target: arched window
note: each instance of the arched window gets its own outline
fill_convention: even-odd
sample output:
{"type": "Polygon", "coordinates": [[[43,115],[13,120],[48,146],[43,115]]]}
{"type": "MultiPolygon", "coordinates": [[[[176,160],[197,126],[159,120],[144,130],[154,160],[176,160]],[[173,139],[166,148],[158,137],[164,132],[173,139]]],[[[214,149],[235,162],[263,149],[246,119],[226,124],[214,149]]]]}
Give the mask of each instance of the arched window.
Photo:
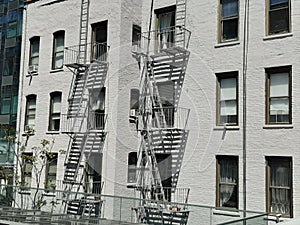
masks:
{"type": "Polygon", "coordinates": [[[60,127],[60,123],[61,107],[61,99],[62,93],[60,92],[52,92],[50,95],[50,105],[49,122],[49,126],[48,130],[51,131],[59,131],[60,127]]]}
{"type": "Polygon", "coordinates": [[[35,67],[37,71],[37,68],[39,64],[39,55],[40,41],[40,37],[36,36],[30,39],[30,49],[29,64],[32,68],[35,67]]]}
{"type": "Polygon", "coordinates": [[[53,34],[53,47],[52,64],[52,69],[59,69],[63,67],[64,53],[64,45],[65,31],[58,31],[53,34]]]}
{"type": "Polygon", "coordinates": [[[32,95],[28,95],[26,98],[26,105],[25,120],[25,124],[24,128],[26,132],[29,128],[34,128],[35,124],[36,108],[36,100],[37,96],[33,94],[32,95]]]}

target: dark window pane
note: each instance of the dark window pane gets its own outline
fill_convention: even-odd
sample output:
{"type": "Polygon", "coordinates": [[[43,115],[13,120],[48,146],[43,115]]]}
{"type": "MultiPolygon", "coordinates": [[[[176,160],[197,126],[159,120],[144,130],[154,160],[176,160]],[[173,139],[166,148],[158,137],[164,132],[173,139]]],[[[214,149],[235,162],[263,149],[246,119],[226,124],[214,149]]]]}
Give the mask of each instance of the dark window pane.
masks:
{"type": "Polygon", "coordinates": [[[11,103],[11,99],[9,98],[4,98],[2,99],[1,108],[1,114],[8,114],[10,113],[11,103]]]}
{"type": "Polygon", "coordinates": [[[288,4],[288,0],[270,0],[270,8],[276,7],[281,6],[279,7],[283,6],[287,6],[288,4]]]}
{"type": "Polygon", "coordinates": [[[224,20],[222,26],[223,24],[223,33],[222,31],[223,37],[222,35],[223,40],[237,39],[238,33],[238,19],[233,19],[229,20],[224,20]]]}
{"type": "Polygon", "coordinates": [[[12,22],[8,24],[7,33],[7,38],[15,37],[17,33],[17,22],[12,22]]]}
{"type": "Polygon", "coordinates": [[[270,200],[269,198],[270,204],[270,212],[275,214],[280,213],[284,215],[290,215],[291,211],[291,189],[292,185],[291,176],[291,169],[290,165],[291,163],[290,159],[286,158],[273,158],[275,159],[270,158],[268,163],[270,171],[269,178],[270,187],[269,188],[270,200]]]}
{"type": "Polygon", "coordinates": [[[237,203],[237,186],[235,185],[231,185],[223,184],[221,185],[220,186],[220,207],[225,207],[238,208],[237,203]]]}
{"type": "Polygon", "coordinates": [[[289,11],[288,7],[283,9],[271,11],[269,13],[269,32],[270,34],[277,33],[285,32],[289,32],[289,11]]]}
{"type": "Polygon", "coordinates": [[[236,0],[223,0],[222,3],[222,17],[225,18],[238,16],[238,1],[236,0]]]}

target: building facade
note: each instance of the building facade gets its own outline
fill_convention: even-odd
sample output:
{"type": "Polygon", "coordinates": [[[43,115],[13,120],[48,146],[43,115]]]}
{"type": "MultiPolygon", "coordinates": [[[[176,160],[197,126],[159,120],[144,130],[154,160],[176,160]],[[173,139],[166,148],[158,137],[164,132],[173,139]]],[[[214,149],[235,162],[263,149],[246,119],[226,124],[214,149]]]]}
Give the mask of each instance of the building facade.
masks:
{"type": "Polygon", "coordinates": [[[8,163],[12,166],[14,158],[13,151],[13,146],[10,146],[8,142],[4,137],[7,135],[15,135],[15,131],[17,122],[18,96],[18,92],[21,51],[23,8],[23,1],[7,1],[5,0],[0,2],[0,45],[1,43],[0,52],[0,63],[1,103],[0,124],[8,129],[4,129],[10,133],[8,134],[3,131],[1,133],[1,146],[0,163],[2,166],[8,163]]]}
{"type": "MultiPolygon", "coordinates": [[[[266,212],[273,215],[280,214],[285,218],[299,217],[300,184],[297,179],[299,168],[298,139],[300,119],[297,115],[299,102],[298,93],[300,89],[297,74],[299,65],[298,54],[299,27],[297,17],[300,2],[293,0],[270,0],[255,2],[233,0],[207,1],[173,1],[167,0],[153,1],[153,5],[148,1],[89,1],[48,1],[28,1],[24,17],[22,67],[26,68],[21,74],[19,106],[20,110],[18,128],[20,141],[24,132],[35,130],[34,135],[30,136],[25,154],[32,154],[31,147],[39,145],[40,140],[44,138],[54,142],[52,151],[56,154],[52,173],[45,169],[44,184],[50,175],[56,181],[55,186],[62,185],[64,190],[94,190],[99,188],[102,194],[136,196],[135,188],[142,190],[138,183],[140,169],[154,161],[155,173],[159,172],[159,181],[155,187],[170,188],[171,192],[180,188],[189,188],[189,203],[217,206],[216,214],[226,212],[226,208],[266,212]],[[143,148],[153,151],[147,162],[143,164],[143,151],[139,151],[144,139],[143,148]],[[188,34],[184,35],[184,51],[179,48],[178,38],[186,28],[188,34]],[[185,134],[179,137],[173,133],[185,130],[185,134]],[[149,139],[159,139],[153,148],[149,139]],[[185,58],[178,57],[179,51],[184,52],[185,58]],[[148,82],[150,86],[143,91],[143,85],[148,82]],[[179,126],[178,120],[183,123],[184,129],[179,126]],[[65,154],[60,153],[61,149],[67,150],[65,154]],[[146,132],[153,134],[144,138],[146,132]],[[169,57],[162,60],[155,57],[169,57]],[[82,178],[86,182],[76,182],[82,178]],[[170,74],[159,80],[166,73],[170,74]],[[146,125],[151,125],[152,131],[146,125]]],[[[157,175],[150,175],[152,183],[158,179],[157,175]]],[[[161,193],[167,200],[171,200],[166,192],[161,193]]],[[[114,212],[114,203],[108,208],[114,212]]]]}

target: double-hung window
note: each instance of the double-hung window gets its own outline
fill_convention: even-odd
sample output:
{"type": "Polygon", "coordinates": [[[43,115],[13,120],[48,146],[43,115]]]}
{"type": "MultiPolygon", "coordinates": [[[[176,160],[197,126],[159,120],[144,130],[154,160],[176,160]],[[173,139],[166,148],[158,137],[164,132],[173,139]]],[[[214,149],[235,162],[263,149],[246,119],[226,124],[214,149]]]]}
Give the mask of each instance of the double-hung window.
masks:
{"type": "Polygon", "coordinates": [[[236,40],[238,39],[238,35],[239,15],[239,1],[237,0],[220,0],[220,14],[219,29],[220,31],[219,42],[222,42],[236,40]]]}
{"type": "Polygon", "coordinates": [[[175,28],[174,30],[175,24],[175,15],[176,7],[174,6],[169,6],[169,7],[158,9],[155,10],[155,14],[156,14],[158,30],[157,31],[157,48],[159,48],[155,50],[161,51],[159,50],[164,49],[174,46],[173,45],[175,37],[175,28]]]}
{"type": "Polygon", "coordinates": [[[266,69],[267,76],[266,85],[267,90],[266,103],[266,123],[269,124],[283,124],[281,123],[292,124],[291,109],[291,67],[281,67],[279,68],[272,68],[266,69]]]}
{"type": "Polygon", "coordinates": [[[137,165],[137,152],[130,152],[128,155],[128,172],[127,183],[136,183],[136,179],[137,165]]]}
{"type": "Polygon", "coordinates": [[[266,173],[267,185],[266,189],[267,193],[266,192],[267,201],[266,199],[267,207],[267,212],[271,214],[281,214],[286,217],[292,217],[292,157],[266,157],[266,173]]]}
{"type": "Polygon", "coordinates": [[[54,92],[50,94],[50,108],[49,125],[49,131],[59,131],[60,127],[60,123],[61,107],[61,92],[54,92]]]}
{"type": "Polygon", "coordinates": [[[280,33],[283,33],[290,32],[290,0],[267,0],[268,26],[268,35],[280,33]]]}
{"type": "Polygon", "coordinates": [[[40,41],[40,37],[34,37],[30,39],[30,51],[29,62],[29,66],[33,68],[34,66],[35,70],[34,68],[35,71],[38,67],[39,63],[39,55],[40,41]]]}
{"type": "Polygon", "coordinates": [[[217,207],[221,207],[238,208],[238,157],[236,156],[217,156],[217,168],[216,191],[216,205],[217,207]]]}
{"type": "Polygon", "coordinates": [[[35,124],[36,106],[36,95],[30,95],[28,96],[27,97],[26,108],[25,125],[25,130],[28,130],[28,128],[34,128],[35,124]]]}
{"type": "Polygon", "coordinates": [[[54,32],[53,39],[53,48],[52,65],[52,69],[59,69],[63,67],[64,53],[64,40],[65,32],[63,31],[59,31],[55,33],[54,32]]]}
{"type": "Polygon", "coordinates": [[[217,74],[217,125],[238,125],[238,73],[236,72],[231,72],[227,73],[217,74]]]}
{"type": "Polygon", "coordinates": [[[55,189],[56,187],[56,182],[57,166],[57,162],[58,156],[57,158],[57,153],[50,153],[48,154],[47,155],[47,161],[45,175],[46,175],[45,180],[45,188],[49,190],[50,189],[55,189]]]}
{"type": "Polygon", "coordinates": [[[21,155],[22,161],[22,168],[21,181],[21,185],[24,187],[31,187],[31,181],[33,165],[34,158],[32,153],[24,153],[21,155]]]}
{"type": "Polygon", "coordinates": [[[7,38],[12,38],[17,36],[17,21],[12,21],[14,22],[10,22],[8,23],[7,32],[7,38]]]}

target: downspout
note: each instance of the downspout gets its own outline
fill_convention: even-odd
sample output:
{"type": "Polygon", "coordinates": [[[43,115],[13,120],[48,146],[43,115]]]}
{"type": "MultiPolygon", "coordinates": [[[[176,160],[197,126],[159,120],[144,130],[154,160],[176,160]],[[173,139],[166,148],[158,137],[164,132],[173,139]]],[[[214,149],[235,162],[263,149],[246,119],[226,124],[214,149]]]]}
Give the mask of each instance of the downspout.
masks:
{"type": "MultiPolygon", "coordinates": [[[[249,34],[249,0],[245,0],[244,17],[244,29],[243,33],[244,37],[243,42],[243,66],[242,70],[243,88],[243,122],[242,133],[243,163],[243,215],[244,219],[246,217],[247,203],[247,150],[247,135],[246,137],[247,127],[247,97],[247,87],[246,83],[247,79],[247,75],[248,53],[248,48],[249,40],[248,42],[249,34]]],[[[244,221],[245,225],[246,221],[244,221]]]]}
{"type": "MultiPolygon", "coordinates": [[[[20,67],[19,84],[18,103],[18,108],[17,119],[18,117],[16,129],[17,139],[17,143],[20,143],[21,141],[21,123],[23,104],[23,89],[25,70],[25,56],[26,44],[27,24],[27,7],[26,3],[24,3],[23,20],[23,25],[22,30],[23,30],[22,34],[21,51],[23,53],[21,56],[21,61],[22,65],[20,67]]],[[[16,158],[19,154],[20,146],[17,144],[16,147],[16,158]]],[[[14,159],[16,164],[16,173],[18,170],[18,160],[14,159]]],[[[14,183],[16,178],[15,176],[14,181],[14,183]]],[[[14,185],[16,185],[15,182],[14,185]]]]}

